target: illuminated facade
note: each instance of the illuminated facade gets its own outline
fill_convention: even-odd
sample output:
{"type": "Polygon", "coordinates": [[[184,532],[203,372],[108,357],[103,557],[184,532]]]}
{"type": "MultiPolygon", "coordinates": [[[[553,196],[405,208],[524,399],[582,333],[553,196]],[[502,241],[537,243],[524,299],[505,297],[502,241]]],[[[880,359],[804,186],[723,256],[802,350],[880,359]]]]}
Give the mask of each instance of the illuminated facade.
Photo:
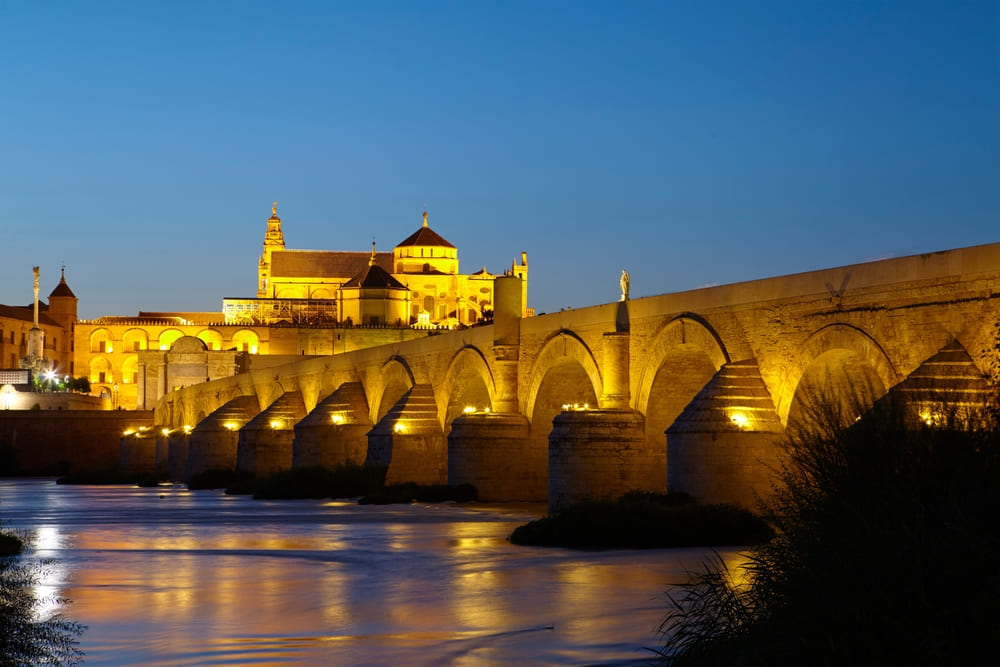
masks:
{"type": "MultiPolygon", "coordinates": [[[[484,269],[472,274],[460,274],[457,248],[429,227],[427,213],[423,214],[423,225],[389,252],[371,252],[287,250],[275,203],[269,218],[258,268],[257,299],[224,299],[224,309],[227,323],[315,322],[332,321],[365,325],[427,325],[450,328],[475,324],[491,314],[494,302],[493,281],[497,276],[484,269]],[[359,281],[368,281],[370,289],[384,282],[383,293],[356,289],[359,281]],[[375,305],[380,299],[388,303],[375,305]]],[[[521,252],[520,263],[513,262],[508,273],[522,279],[523,303],[527,303],[528,266],[526,253],[521,252]]],[[[530,309],[525,308],[524,315],[531,315],[530,309]]]]}
{"type": "MultiPolygon", "coordinates": [[[[67,283],[63,272],[59,283],[49,296],[49,304],[39,302],[38,326],[42,333],[43,348],[41,355],[59,375],[74,374],[73,339],[72,333],[77,314],[77,299],[67,283]]],[[[29,355],[30,332],[34,325],[33,306],[16,306],[0,305],[0,368],[18,369],[22,359],[29,355]]]]}
{"type": "MultiPolygon", "coordinates": [[[[476,324],[491,316],[494,302],[493,280],[496,276],[485,269],[473,274],[460,274],[457,249],[428,226],[426,212],[421,227],[389,252],[364,252],[287,250],[275,203],[268,221],[259,263],[256,297],[223,299],[223,312],[140,312],[135,316],[106,316],[91,320],[77,320],[77,300],[63,277],[39,315],[39,325],[44,333],[45,357],[55,362],[60,373],[88,377],[94,394],[110,399],[112,406],[126,409],[151,408],[165,393],[198,382],[283,363],[306,356],[334,354],[426,336],[430,330],[476,324]],[[174,354],[174,344],[183,340],[184,355],[174,354]]],[[[0,305],[0,367],[14,368],[27,353],[33,309],[0,305]]],[[[524,296],[527,290],[527,257],[523,252],[519,263],[512,263],[509,273],[521,277],[524,296]]]]}

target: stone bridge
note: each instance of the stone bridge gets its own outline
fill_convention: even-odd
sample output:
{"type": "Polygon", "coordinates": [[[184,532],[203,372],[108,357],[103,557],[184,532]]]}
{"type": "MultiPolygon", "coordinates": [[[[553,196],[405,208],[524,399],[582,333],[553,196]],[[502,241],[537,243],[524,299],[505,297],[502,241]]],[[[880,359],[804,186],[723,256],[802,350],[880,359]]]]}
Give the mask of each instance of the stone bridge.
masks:
{"type": "MultiPolygon", "coordinates": [[[[755,493],[766,493],[779,442],[789,425],[803,419],[811,395],[831,395],[858,412],[895,387],[935,384],[954,404],[982,401],[987,391],[985,377],[1000,315],[1000,244],[991,244],[630,300],[521,319],[521,286],[518,277],[497,278],[495,323],[406,342],[299,361],[168,392],[155,409],[156,460],[178,480],[209,468],[235,468],[261,475],[292,467],[353,461],[388,465],[388,481],[473,483],[488,500],[547,500],[553,510],[587,496],[615,495],[631,489],[688,491],[704,500],[751,503],[755,493]]],[[[141,446],[142,433],[122,440],[123,461],[128,448],[141,446]]],[[[926,422],[935,420],[926,402],[911,407],[926,422]]]]}

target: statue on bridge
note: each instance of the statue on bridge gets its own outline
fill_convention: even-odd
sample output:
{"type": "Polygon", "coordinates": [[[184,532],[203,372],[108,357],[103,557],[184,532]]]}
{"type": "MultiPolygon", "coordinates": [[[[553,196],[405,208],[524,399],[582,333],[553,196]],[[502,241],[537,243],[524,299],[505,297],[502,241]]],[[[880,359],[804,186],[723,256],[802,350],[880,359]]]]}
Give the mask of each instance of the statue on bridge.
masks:
{"type": "Polygon", "coordinates": [[[630,276],[628,272],[623,268],[620,279],[620,284],[621,292],[620,301],[625,301],[629,300],[630,276]]]}

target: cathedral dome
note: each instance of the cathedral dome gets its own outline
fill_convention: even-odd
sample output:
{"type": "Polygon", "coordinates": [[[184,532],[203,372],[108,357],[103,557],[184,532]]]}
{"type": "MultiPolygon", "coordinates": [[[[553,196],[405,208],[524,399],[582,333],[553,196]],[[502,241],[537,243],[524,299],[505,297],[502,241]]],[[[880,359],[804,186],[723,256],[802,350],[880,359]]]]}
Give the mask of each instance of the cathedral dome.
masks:
{"type": "Polygon", "coordinates": [[[410,246],[451,248],[455,248],[455,246],[446,240],[428,226],[427,217],[427,213],[423,212],[423,225],[416,231],[396,246],[398,248],[410,246]]]}

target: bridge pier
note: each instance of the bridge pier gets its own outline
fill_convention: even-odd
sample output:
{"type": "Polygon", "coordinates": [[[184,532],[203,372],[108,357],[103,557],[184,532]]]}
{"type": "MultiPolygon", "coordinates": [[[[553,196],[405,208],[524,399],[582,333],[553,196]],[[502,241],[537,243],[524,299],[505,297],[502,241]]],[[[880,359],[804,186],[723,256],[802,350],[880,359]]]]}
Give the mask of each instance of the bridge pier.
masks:
{"type": "Polygon", "coordinates": [[[189,448],[190,431],[186,428],[170,431],[165,437],[167,441],[167,461],[168,479],[172,482],[185,482],[189,448]]]}
{"type": "Polygon", "coordinates": [[[663,492],[665,488],[664,453],[652,450],[646,445],[644,416],[632,410],[594,410],[565,411],[555,416],[549,439],[548,467],[549,511],[553,513],[585,499],[614,498],[632,490],[663,492]]]}
{"type": "Polygon", "coordinates": [[[169,430],[159,426],[154,426],[153,430],[156,442],[155,449],[155,474],[159,480],[169,479],[169,430]]]}
{"type": "Polygon", "coordinates": [[[426,384],[413,385],[368,434],[368,448],[366,465],[376,465],[387,466],[386,484],[394,484],[408,482],[427,484],[447,484],[447,444],[438,419],[436,404],[431,386],[426,384]]]}
{"type": "Polygon", "coordinates": [[[448,484],[455,485],[467,483],[476,487],[479,499],[489,501],[536,501],[545,499],[547,492],[544,472],[546,465],[544,450],[532,449],[529,435],[530,425],[527,419],[518,413],[467,413],[453,420],[448,438],[448,484]]]}
{"type": "Polygon", "coordinates": [[[243,427],[239,430],[236,465],[237,471],[250,473],[257,477],[263,478],[275,473],[288,470],[292,468],[293,450],[294,424],[305,417],[305,407],[301,392],[296,391],[285,393],[243,427]]]}
{"type": "Polygon", "coordinates": [[[784,428],[776,414],[771,396],[763,382],[755,360],[726,363],[682,412],[666,432],[667,452],[667,483],[669,491],[685,491],[704,503],[732,503],[753,509],[759,497],[767,497],[771,492],[771,473],[779,464],[779,442],[784,436],[784,428]]]}
{"type": "Polygon", "coordinates": [[[292,468],[319,466],[330,468],[346,464],[363,464],[366,458],[368,447],[367,433],[372,429],[367,400],[361,382],[352,382],[343,384],[329,396],[318,404],[306,417],[295,424],[292,451],[292,468]]]}
{"type": "Polygon", "coordinates": [[[156,453],[157,440],[150,431],[137,431],[124,435],[120,439],[119,452],[118,471],[125,474],[140,475],[151,475],[156,473],[157,466],[156,453]]]}
{"type": "Polygon", "coordinates": [[[235,471],[239,438],[239,430],[259,413],[259,405],[255,396],[240,396],[221,406],[198,424],[190,434],[185,481],[190,481],[192,476],[210,470],[235,471]]]}

